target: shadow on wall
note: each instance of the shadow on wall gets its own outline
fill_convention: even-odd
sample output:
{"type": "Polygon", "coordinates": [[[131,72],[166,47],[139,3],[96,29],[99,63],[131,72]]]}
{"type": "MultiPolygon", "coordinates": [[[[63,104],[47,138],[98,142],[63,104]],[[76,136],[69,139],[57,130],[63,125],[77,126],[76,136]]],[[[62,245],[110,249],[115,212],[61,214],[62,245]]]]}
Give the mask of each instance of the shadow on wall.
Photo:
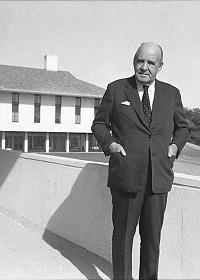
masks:
{"type": "Polygon", "coordinates": [[[59,251],[63,257],[64,257],[72,263],[88,280],[100,279],[104,279],[106,278],[102,278],[98,273],[98,270],[101,270],[107,277],[111,279],[112,277],[112,270],[111,263],[99,256],[78,245],[59,236],[54,234],[51,232],[47,230],[46,229],[43,238],[47,244],[59,251]]]}
{"type": "Polygon", "coordinates": [[[70,177],[66,184],[66,188],[72,189],[70,193],[60,206],[57,209],[48,222],[46,229],[43,235],[44,240],[53,247],[60,251],[62,255],[72,262],[88,279],[101,279],[97,272],[98,268],[110,278],[111,278],[111,263],[109,262],[111,258],[111,243],[112,231],[111,208],[111,198],[109,189],[106,187],[107,179],[107,175],[105,171],[105,166],[91,163],[87,163],[82,169],[72,186],[70,186],[70,177]],[[51,232],[56,233],[59,237],[55,239],[50,233],[51,232]],[[70,240],[75,243],[81,245],[76,245],[63,239],[70,240]]]}
{"type": "Polygon", "coordinates": [[[15,164],[20,155],[20,152],[12,151],[7,151],[0,149],[0,188],[1,188],[4,182],[8,176],[8,175],[15,164]]]}

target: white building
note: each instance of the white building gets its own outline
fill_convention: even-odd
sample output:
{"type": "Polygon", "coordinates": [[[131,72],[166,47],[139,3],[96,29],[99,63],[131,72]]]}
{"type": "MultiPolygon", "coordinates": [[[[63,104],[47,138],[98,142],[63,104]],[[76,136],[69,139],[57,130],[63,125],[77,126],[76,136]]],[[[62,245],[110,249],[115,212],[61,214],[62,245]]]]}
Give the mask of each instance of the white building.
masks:
{"type": "Polygon", "coordinates": [[[85,151],[98,151],[98,145],[91,132],[91,126],[95,113],[98,108],[101,99],[104,93],[104,89],[83,81],[77,79],[71,73],[64,71],[57,71],[57,58],[53,56],[45,56],[45,69],[39,69],[23,67],[0,65],[0,147],[3,149],[17,150],[27,152],[39,151],[46,152],[62,151],[62,152],[85,151]]]}

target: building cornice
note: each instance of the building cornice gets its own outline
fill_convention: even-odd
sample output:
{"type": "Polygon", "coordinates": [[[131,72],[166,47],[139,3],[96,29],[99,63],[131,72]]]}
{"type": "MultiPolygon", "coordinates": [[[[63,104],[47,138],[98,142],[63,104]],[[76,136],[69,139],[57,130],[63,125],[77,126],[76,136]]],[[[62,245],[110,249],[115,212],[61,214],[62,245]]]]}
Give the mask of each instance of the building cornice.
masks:
{"type": "Polygon", "coordinates": [[[5,88],[0,88],[0,92],[8,92],[12,93],[13,92],[17,93],[32,94],[50,95],[58,95],[72,97],[77,97],[94,98],[101,98],[103,97],[103,93],[102,95],[92,94],[81,93],[67,92],[61,92],[39,91],[17,89],[5,88]]]}

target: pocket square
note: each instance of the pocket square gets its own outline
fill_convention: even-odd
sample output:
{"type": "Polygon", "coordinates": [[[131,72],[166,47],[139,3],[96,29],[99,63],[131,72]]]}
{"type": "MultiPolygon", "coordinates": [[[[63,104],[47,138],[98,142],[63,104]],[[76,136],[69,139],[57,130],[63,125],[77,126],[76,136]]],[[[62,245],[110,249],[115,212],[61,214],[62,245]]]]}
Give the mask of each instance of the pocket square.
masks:
{"type": "Polygon", "coordinates": [[[129,107],[130,103],[129,101],[124,101],[120,103],[123,105],[128,105],[129,107]]]}

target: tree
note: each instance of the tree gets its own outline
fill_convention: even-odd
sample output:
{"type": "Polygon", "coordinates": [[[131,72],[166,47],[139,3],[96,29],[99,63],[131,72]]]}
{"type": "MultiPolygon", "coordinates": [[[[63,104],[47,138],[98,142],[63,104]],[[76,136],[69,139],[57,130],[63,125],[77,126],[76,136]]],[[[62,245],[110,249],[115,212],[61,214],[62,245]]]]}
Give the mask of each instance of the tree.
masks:
{"type": "Polygon", "coordinates": [[[189,142],[195,144],[200,145],[200,108],[194,108],[190,109],[188,108],[184,108],[184,113],[185,111],[186,118],[188,122],[191,134],[191,136],[189,140],[189,142]]]}

